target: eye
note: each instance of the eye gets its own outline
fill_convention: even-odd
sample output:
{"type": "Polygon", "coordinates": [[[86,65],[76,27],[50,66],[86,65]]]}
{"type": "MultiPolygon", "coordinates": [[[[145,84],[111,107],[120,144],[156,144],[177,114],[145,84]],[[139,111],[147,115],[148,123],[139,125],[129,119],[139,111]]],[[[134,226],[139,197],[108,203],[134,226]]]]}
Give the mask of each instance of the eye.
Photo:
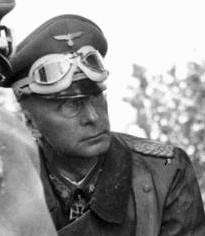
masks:
{"type": "Polygon", "coordinates": [[[77,107],[81,106],[85,103],[86,99],[87,98],[82,97],[78,98],[75,98],[66,100],[68,101],[68,104],[69,102],[71,106],[76,107],[77,105],[77,107]]]}
{"type": "Polygon", "coordinates": [[[76,115],[77,115],[80,110],[84,105],[85,101],[85,99],[79,98],[76,98],[72,99],[66,99],[60,102],[58,108],[58,110],[68,117],[72,117],[76,115]]]}

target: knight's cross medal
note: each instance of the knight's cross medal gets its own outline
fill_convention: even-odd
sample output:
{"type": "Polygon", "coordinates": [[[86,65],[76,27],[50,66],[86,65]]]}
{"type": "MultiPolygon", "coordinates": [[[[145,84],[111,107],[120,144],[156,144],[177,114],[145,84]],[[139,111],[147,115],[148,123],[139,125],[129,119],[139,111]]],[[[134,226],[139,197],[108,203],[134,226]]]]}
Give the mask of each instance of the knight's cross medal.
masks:
{"type": "Polygon", "coordinates": [[[80,194],[78,194],[76,200],[72,205],[70,209],[70,213],[69,217],[70,221],[73,221],[82,215],[85,211],[86,202],[85,201],[80,194]]]}

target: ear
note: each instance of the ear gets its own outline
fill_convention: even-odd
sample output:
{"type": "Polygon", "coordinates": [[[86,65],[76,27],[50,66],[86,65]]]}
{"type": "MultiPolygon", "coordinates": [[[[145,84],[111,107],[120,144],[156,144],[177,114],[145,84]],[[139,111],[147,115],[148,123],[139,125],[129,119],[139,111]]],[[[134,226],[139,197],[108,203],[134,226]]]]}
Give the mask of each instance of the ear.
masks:
{"type": "Polygon", "coordinates": [[[36,141],[40,139],[42,136],[40,132],[32,115],[31,112],[27,111],[29,110],[23,109],[22,111],[25,117],[25,122],[27,126],[31,131],[33,137],[36,141]]]}

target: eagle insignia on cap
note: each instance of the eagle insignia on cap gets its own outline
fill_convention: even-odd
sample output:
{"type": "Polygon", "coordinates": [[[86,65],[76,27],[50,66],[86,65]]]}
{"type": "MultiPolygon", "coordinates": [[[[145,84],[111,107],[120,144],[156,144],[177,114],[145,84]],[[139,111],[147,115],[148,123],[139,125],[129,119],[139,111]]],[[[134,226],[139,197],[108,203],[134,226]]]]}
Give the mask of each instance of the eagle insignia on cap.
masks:
{"type": "Polygon", "coordinates": [[[54,36],[54,39],[58,40],[62,40],[67,41],[68,46],[73,46],[74,44],[74,39],[77,38],[82,37],[80,36],[84,33],[80,31],[79,32],[71,33],[69,33],[65,35],[58,35],[54,36]]]}

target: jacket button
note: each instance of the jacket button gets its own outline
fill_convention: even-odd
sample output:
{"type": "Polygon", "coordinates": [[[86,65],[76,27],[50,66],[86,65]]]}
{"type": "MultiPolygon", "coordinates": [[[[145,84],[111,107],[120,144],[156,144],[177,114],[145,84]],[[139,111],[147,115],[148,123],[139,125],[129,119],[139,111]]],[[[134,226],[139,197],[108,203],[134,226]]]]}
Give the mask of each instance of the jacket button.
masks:
{"type": "Polygon", "coordinates": [[[152,189],[152,187],[150,185],[146,184],[143,186],[143,191],[146,193],[150,192],[152,189]]]}
{"type": "Polygon", "coordinates": [[[92,183],[89,187],[89,193],[90,193],[94,192],[95,188],[95,187],[92,183]]]}

